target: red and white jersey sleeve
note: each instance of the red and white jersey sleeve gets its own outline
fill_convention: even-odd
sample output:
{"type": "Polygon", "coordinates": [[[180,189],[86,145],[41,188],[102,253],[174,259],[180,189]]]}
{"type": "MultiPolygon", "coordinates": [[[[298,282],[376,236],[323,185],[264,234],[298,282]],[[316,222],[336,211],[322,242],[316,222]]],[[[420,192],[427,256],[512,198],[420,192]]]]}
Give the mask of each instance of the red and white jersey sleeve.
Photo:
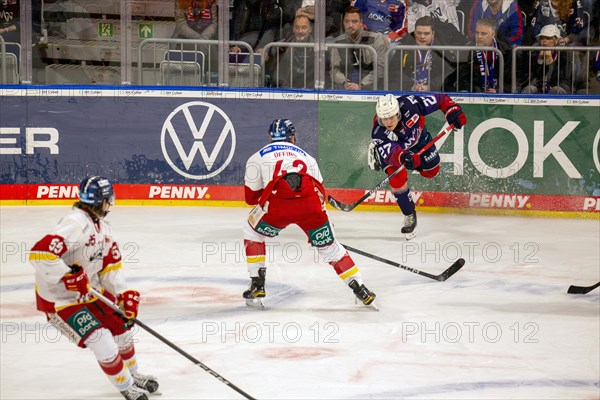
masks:
{"type": "Polygon", "coordinates": [[[109,225],[102,221],[94,222],[87,213],[79,209],[75,208],[61,220],[53,230],[34,245],[30,252],[29,261],[35,270],[36,292],[46,305],[44,312],[52,305],[56,309],[81,301],[79,293],[66,290],[62,281],[63,275],[71,271],[69,266],[78,265],[84,269],[92,286],[99,290],[120,288],[125,285],[119,283],[119,278],[111,276],[112,272],[120,269],[120,254],[118,263],[110,263],[110,271],[104,272],[107,267],[106,262],[112,243],[109,225]]]}
{"type": "Polygon", "coordinates": [[[280,176],[293,172],[310,176],[320,183],[324,181],[316,160],[312,156],[296,145],[286,142],[275,142],[267,145],[249,158],[246,164],[245,179],[245,187],[255,192],[258,192],[266,188],[270,181],[280,176]]]}

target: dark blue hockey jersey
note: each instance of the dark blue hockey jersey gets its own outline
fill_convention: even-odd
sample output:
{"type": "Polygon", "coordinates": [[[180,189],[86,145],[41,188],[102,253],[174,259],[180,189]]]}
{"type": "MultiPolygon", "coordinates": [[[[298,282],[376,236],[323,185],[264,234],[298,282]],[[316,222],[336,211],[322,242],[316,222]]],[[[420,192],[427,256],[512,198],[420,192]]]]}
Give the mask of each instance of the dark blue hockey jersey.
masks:
{"type": "Polygon", "coordinates": [[[425,116],[439,109],[444,112],[455,103],[451,99],[447,94],[437,94],[429,96],[409,95],[404,95],[397,98],[400,106],[400,121],[397,127],[392,131],[388,131],[376,115],[374,121],[371,137],[372,141],[376,147],[377,154],[381,164],[384,169],[390,165],[390,160],[400,153],[408,150],[413,153],[417,152],[425,146],[431,136],[426,134],[425,120],[425,116]]]}

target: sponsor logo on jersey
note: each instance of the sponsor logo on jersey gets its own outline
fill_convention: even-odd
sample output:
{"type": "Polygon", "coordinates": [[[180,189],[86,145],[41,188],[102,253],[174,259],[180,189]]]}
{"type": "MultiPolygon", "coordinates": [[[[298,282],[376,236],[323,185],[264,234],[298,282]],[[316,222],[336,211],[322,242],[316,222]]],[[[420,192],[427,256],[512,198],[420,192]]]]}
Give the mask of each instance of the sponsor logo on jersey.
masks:
{"type": "Polygon", "coordinates": [[[68,318],[67,322],[81,337],[85,337],[87,335],[92,331],[100,326],[99,322],[90,312],[87,308],[83,308],[83,309],[75,313],[69,318],[68,318]]]}
{"type": "Polygon", "coordinates": [[[334,240],[333,233],[329,224],[329,221],[321,227],[314,230],[311,230],[308,232],[309,234],[311,244],[316,247],[323,247],[333,243],[334,240]]]}
{"type": "Polygon", "coordinates": [[[530,208],[531,206],[528,202],[531,196],[525,195],[516,195],[494,194],[470,194],[469,201],[469,206],[473,207],[492,208],[508,208],[517,209],[530,208]]]}
{"type": "Polygon", "coordinates": [[[258,225],[254,228],[257,232],[269,237],[274,237],[278,235],[281,230],[280,228],[277,228],[268,224],[263,221],[260,221],[258,225]]]}
{"type": "Polygon", "coordinates": [[[197,180],[204,180],[219,175],[230,163],[235,152],[236,141],[235,130],[232,122],[224,111],[212,104],[199,101],[184,103],[172,111],[163,124],[161,135],[161,148],[166,161],[175,172],[187,178],[197,180]]]}
{"type": "Polygon", "coordinates": [[[399,8],[398,5],[394,4],[389,4],[388,9],[391,12],[397,12],[399,8]]]}
{"type": "Polygon", "coordinates": [[[388,26],[391,22],[391,16],[386,16],[379,14],[376,12],[373,12],[369,13],[367,18],[371,20],[384,23],[388,26]]]}

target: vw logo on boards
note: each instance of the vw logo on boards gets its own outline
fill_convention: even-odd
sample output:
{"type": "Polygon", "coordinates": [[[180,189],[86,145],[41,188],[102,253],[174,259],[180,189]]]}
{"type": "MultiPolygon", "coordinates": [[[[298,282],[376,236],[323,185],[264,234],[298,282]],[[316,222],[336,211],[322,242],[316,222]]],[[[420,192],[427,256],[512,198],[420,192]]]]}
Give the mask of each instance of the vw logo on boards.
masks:
{"type": "Polygon", "coordinates": [[[164,157],[172,169],[182,176],[196,180],[208,179],[221,173],[230,163],[234,155],[236,140],[234,127],[227,114],[213,104],[198,101],[183,104],[172,111],[163,124],[161,135],[161,146],[164,157]]]}

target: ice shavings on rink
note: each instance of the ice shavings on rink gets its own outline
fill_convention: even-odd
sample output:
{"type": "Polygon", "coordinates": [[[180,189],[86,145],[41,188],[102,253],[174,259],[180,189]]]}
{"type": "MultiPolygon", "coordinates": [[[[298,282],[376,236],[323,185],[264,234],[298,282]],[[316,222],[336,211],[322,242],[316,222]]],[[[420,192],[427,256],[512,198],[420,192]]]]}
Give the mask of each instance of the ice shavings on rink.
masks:
{"type": "MultiPolygon", "coordinates": [[[[116,207],[107,218],[122,248],[130,286],[142,292],[141,320],[255,398],[341,398],[472,399],[489,398],[552,399],[595,398],[600,397],[600,290],[582,296],[565,293],[570,284],[589,286],[600,280],[600,221],[582,220],[428,214],[420,213],[416,239],[407,243],[398,233],[403,219],[399,213],[329,212],[339,240],[353,247],[432,274],[438,274],[462,256],[467,265],[443,284],[362,256],[353,255],[369,288],[376,292],[380,312],[365,310],[327,264],[318,260],[298,228],[287,229],[268,246],[266,311],[247,309],[241,296],[249,281],[243,256],[241,228],[249,209],[237,208],[116,207]]],[[[26,251],[63,215],[66,207],[2,207],[0,211],[2,258],[0,274],[0,320],[2,328],[0,383],[1,399],[120,399],[91,356],[62,338],[34,308],[33,269],[27,263],[26,251]]],[[[243,397],[147,333],[136,329],[138,359],[143,372],[158,376],[163,394],[155,399],[239,398],[243,397]]]]}

